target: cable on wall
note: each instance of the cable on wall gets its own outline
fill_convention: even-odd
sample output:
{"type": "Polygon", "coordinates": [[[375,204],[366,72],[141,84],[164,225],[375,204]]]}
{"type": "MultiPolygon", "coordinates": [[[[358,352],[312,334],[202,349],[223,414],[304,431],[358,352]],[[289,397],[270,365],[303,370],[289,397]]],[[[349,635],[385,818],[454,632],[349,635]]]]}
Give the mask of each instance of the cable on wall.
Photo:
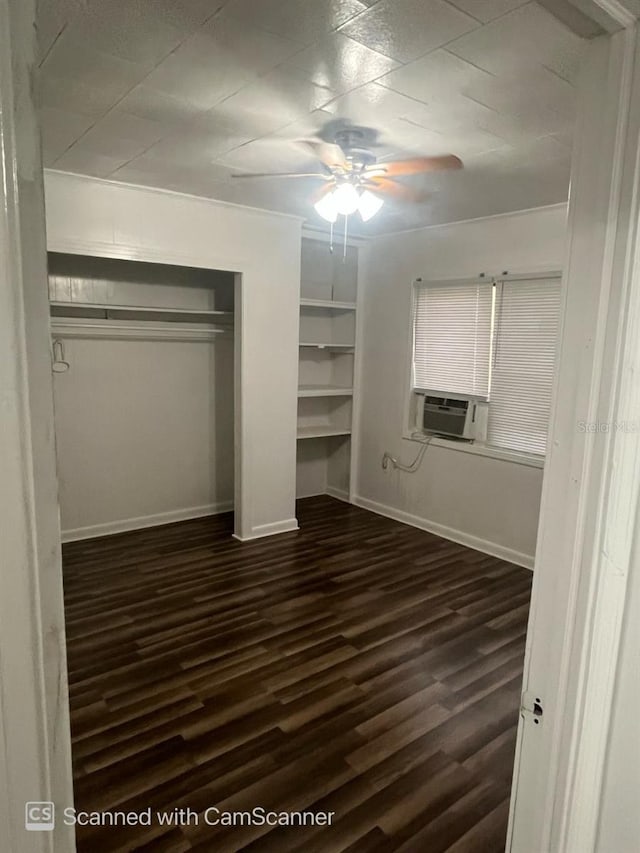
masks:
{"type": "Polygon", "coordinates": [[[393,469],[412,474],[416,472],[420,467],[425,453],[434,435],[429,435],[426,439],[422,438],[419,433],[414,433],[411,437],[413,441],[417,441],[422,445],[415,458],[409,465],[403,463],[389,453],[385,451],[382,458],[382,469],[387,470],[390,464],[393,469]]]}

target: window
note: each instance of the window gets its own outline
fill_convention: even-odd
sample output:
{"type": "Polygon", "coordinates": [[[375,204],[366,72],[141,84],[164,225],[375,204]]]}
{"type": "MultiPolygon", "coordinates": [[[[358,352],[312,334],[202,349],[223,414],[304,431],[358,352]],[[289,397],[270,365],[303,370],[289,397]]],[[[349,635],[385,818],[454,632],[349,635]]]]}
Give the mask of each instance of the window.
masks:
{"type": "Polygon", "coordinates": [[[549,417],[556,345],[560,310],[560,279],[508,281],[496,284],[495,338],[488,424],[488,443],[493,446],[540,454],[545,454],[549,417]]]}
{"type": "Polygon", "coordinates": [[[430,283],[417,286],[415,293],[413,382],[414,388],[427,391],[451,393],[487,398],[489,392],[492,310],[492,282],[453,282],[449,283],[430,283]]]}
{"type": "Polygon", "coordinates": [[[495,283],[480,281],[427,283],[417,285],[415,291],[413,369],[413,390],[456,394],[489,400],[487,444],[494,447],[542,455],[545,453],[560,310],[560,280],[557,276],[535,279],[511,279],[495,283]]]}

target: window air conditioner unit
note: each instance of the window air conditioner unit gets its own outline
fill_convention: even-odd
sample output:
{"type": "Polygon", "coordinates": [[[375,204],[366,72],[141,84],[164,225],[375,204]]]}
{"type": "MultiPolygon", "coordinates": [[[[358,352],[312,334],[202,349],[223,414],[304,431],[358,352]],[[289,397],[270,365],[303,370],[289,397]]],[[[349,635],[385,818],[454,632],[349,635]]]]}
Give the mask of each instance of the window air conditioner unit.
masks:
{"type": "Polygon", "coordinates": [[[416,395],[416,424],[418,431],[426,434],[464,441],[483,441],[486,437],[488,403],[470,397],[419,391],[416,395]]]}

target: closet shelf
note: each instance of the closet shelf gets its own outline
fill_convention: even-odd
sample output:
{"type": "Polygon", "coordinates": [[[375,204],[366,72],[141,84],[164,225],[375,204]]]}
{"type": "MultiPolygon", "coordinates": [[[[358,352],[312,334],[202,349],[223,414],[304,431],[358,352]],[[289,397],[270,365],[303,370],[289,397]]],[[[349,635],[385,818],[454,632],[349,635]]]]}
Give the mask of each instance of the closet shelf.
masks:
{"type": "Polygon", "coordinates": [[[327,300],[311,299],[302,298],[300,301],[300,306],[308,308],[329,309],[341,311],[356,311],[356,303],[327,300]]]}
{"type": "Polygon", "coordinates": [[[133,305],[74,302],[51,301],[50,306],[57,317],[64,316],[63,311],[72,311],[76,316],[83,311],[102,311],[106,314],[105,320],[110,313],[116,318],[122,314],[139,315],[142,320],[144,315],[159,315],[157,314],[191,317],[197,316],[223,318],[233,318],[233,312],[210,309],[191,309],[133,305]]]}
{"type": "Polygon", "coordinates": [[[299,426],[297,432],[297,439],[300,440],[336,436],[349,436],[351,433],[351,427],[341,427],[329,425],[315,425],[313,426],[299,426]]]}
{"type": "Polygon", "coordinates": [[[309,385],[301,385],[298,389],[298,397],[322,397],[349,396],[353,396],[353,389],[341,386],[331,386],[315,384],[309,385]]]}

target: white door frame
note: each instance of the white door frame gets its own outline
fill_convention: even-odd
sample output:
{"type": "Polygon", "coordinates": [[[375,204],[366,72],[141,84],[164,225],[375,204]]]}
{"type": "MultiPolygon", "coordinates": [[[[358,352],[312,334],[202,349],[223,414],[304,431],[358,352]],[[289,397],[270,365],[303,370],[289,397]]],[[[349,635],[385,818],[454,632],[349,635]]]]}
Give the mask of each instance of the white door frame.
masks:
{"type": "Polygon", "coordinates": [[[38,127],[32,98],[35,45],[35,0],[0,0],[0,691],[0,836],[4,850],[15,853],[75,850],[73,830],[58,820],[54,832],[31,832],[25,830],[25,804],[30,801],[54,801],[59,807],[73,804],[60,543],[55,458],[43,190],[38,127]]]}
{"type": "Polygon", "coordinates": [[[610,17],[617,32],[591,42],[582,74],[569,208],[569,232],[565,269],[565,308],[548,455],[543,490],[523,689],[523,706],[530,709],[536,699],[543,708],[542,718],[524,710],[519,725],[507,849],[513,853],[590,853],[595,850],[616,671],[639,496],[640,433],[610,426],[640,423],[640,256],[638,247],[640,172],[638,157],[640,138],[640,69],[637,62],[637,23],[627,6],[610,0],[594,0],[610,17]]]}

